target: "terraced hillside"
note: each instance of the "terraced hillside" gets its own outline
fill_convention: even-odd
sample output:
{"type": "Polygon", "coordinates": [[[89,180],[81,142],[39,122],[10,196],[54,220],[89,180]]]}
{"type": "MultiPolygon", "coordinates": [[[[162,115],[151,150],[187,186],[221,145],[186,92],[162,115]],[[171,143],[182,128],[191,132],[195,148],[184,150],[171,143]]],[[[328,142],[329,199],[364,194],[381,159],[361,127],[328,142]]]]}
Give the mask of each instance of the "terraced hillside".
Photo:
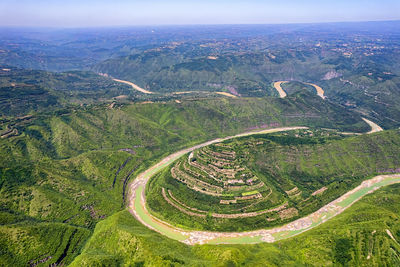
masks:
{"type": "Polygon", "coordinates": [[[75,259],[71,266],[128,265],[142,265],[165,266],[172,265],[195,266],[342,266],[398,266],[400,262],[400,226],[399,222],[400,196],[400,184],[383,188],[363,198],[338,216],[311,230],[295,237],[273,243],[265,243],[249,245],[206,245],[188,246],[178,241],[172,240],[149,229],[136,220],[128,211],[121,211],[109,217],[97,225],[93,235],[85,245],[82,254],[75,259]]]}
{"type": "Polygon", "coordinates": [[[182,227],[208,230],[229,231],[249,230],[281,224],[310,213],[337,198],[367,178],[379,174],[397,172],[400,166],[400,138],[398,130],[368,136],[346,137],[336,131],[318,130],[297,130],[287,133],[263,135],[241,138],[207,146],[196,150],[178,160],[175,164],[158,175],[150,183],[147,194],[147,203],[155,215],[175,225],[182,227]]]}
{"type": "Polygon", "coordinates": [[[138,94],[127,86],[96,74],[92,72],[84,71],[72,71],[60,73],[37,70],[24,69],[6,66],[0,66],[0,115],[13,116],[22,116],[31,113],[53,110],[70,105],[88,104],[109,102],[116,100],[132,99],[138,94]]]}
{"type": "MultiPolygon", "coordinates": [[[[228,218],[251,217],[257,215],[257,204],[271,195],[272,190],[241,162],[232,147],[226,144],[217,144],[204,148],[191,153],[189,157],[178,161],[171,169],[171,175],[175,180],[185,184],[188,188],[206,196],[197,201],[197,197],[194,201],[197,203],[190,202],[193,205],[199,206],[204,210],[192,208],[183,203],[176,198],[171,190],[166,190],[162,188],[163,196],[166,201],[186,214],[202,217],[206,216],[210,208],[217,212],[227,213],[228,214],[211,213],[212,217],[228,218]],[[236,213],[239,211],[250,211],[246,213],[236,213]],[[187,212],[186,208],[191,210],[194,212],[187,212]],[[213,199],[210,204],[209,198],[213,199]]],[[[184,196],[182,191],[174,193],[181,198],[184,196]]],[[[187,192],[186,198],[189,198],[191,192],[187,192]]]]}

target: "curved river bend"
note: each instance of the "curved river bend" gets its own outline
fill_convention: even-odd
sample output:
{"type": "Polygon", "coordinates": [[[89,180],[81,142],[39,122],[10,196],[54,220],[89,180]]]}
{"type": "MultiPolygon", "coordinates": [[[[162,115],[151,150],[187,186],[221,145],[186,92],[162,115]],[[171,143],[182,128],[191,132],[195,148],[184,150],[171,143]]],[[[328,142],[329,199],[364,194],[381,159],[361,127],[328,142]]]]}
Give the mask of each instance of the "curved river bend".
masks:
{"type": "Polygon", "coordinates": [[[239,137],[261,134],[301,129],[305,129],[308,127],[287,127],[258,131],[248,132],[241,134],[217,139],[179,151],[168,156],[150,168],[138,175],[130,185],[130,193],[128,206],[131,213],[143,224],[147,227],[160,233],[168,237],[190,245],[199,244],[248,244],[264,242],[272,242],[288,238],[297,235],[315,227],[334,217],[342,212],[364,196],[384,186],[400,182],[400,174],[386,175],[381,175],[365,181],[352,190],[318,210],[304,217],[284,225],[272,228],[245,232],[213,232],[190,230],[186,230],[175,227],[155,217],[149,213],[146,207],[145,188],[147,183],[152,176],[162,169],[166,167],[183,155],[199,148],[212,144],[239,137]]]}

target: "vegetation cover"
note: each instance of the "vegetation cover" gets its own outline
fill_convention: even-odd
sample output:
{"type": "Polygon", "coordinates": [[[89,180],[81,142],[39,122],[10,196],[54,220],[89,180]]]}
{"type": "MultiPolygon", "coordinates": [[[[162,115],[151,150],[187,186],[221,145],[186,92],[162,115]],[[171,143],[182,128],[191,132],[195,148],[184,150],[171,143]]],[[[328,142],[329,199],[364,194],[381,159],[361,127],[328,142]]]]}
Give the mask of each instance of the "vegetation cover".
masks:
{"type": "Polygon", "coordinates": [[[69,263],[76,256],[91,234],[98,222],[124,209],[128,182],[140,172],[162,157],[182,148],[214,138],[250,130],[254,128],[293,125],[305,125],[331,128],[336,127],[348,131],[367,131],[369,127],[355,113],[346,111],[339,106],[325,104],[317,97],[312,95],[300,96],[295,98],[279,99],[245,99],[241,100],[220,98],[205,100],[144,104],[116,105],[112,108],[107,105],[100,105],[61,110],[29,116],[3,119],[2,124],[3,131],[0,146],[2,156],[0,164],[1,226],[1,262],[14,265],[34,264],[39,262],[43,265],[69,263]],[[319,104],[320,112],[315,106],[319,104]]]}
{"type": "Polygon", "coordinates": [[[300,218],[317,210],[352,189],[363,180],[376,175],[396,172],[400,163],[400,131],[388,131],[379,134],[350,137],[346,137],[334,131],[318,130],[297,130],[292,132],[239,138],[199,149],[183,157],[172,166],[159,173],[149,184],[147,191],[147,204],[154,214],[172,224],[180,227],[224,232],[229,231],[246,231],[274,226],[300,218]]]}
{"type": "Polygon", "coordinates": [[[91,238],[86,244],[81,255],[74,260],[71,266],[88,266],[105,264],[110,266],[127,265],[163,265],[206,266],[248,266],[261,265],[266,266],[374,266],[396,266],[400,263],[399,259],[400,247],[398,242],[400,238],[399,223],[399,201],[400,185],[391,185],[365,197],[338,216],[316,228],[298,236],[271,244],[265,243],[253,245],[206,245],[188,246],[160,235],[150,230],[138,222],[126,210],[117,213],[98,224],[91,238]]]}
{"type": "MultiPolygon", "coordinates": [[[[168,239],[140,224],[125,208],[129,182],[138,174],[170,153],[211,139],[264,128],[291,126],[310,126],[311,132],[296,132],[299,136],[277,134],[240,139],[224,144],[237,154],[230,164],[244,168],[234,175],[244,175],[238,191],[230,190],[213,202],[197,193],[212,227],[249,228],[251,223],[258,227],[284,223],[314,210],[370,176],[382,173],[398,172],[399,82],[399,22],[292,25],[241,25],[113,28],[76,30],[0,28],[0,251],[0,265],[25,266],[73,265],[78,266],[108,265],[225,266],[245,265],[326,266],[332,265],[399,266],[399,185],[393,185],[366,197],[337,217],[302,235],[272,244],[247,245],[189,246],[168,239]],[[209,216],[213,213],[235,214],[234,206],[249,212],[270,209],[283,202],[293,209],[282,218],[276,211],[268,224],[249,218],[222,220],[209,216]],[[365,117],[391,131],[367,136],[346,137],[334,132],[367,132],[370,127],[360,117],[365,117]],[[111,78],[125,79],[154,93],[146,96],[124,84],[116,82],[111,78]],[[272,84],[277,81],[290,81],[282,85],[289,95],[281,100],[272,84]],[[242,203],[220,204],[221,200],[238,200],[234,197],[251,198],[251,208],[242,203]],[[306,82],[323,87],[327,98],[323,101],[306,82]],[[233,94],[237,99],[216,97],[216,92],[233,94]],[[256,202],[270,193],[272,202],[256,202]],[[236,226],[232,220],[242,220],[236,226]]],[[[167,169],[152,181],[149,204],[159,216],[187,227],[206,227],[200,217],[180,213],[162,198],[162,186],[171,201],[191,204],[192,199],[176,190],[188,193],[192,184],[179,182],[167,169]],[[157,212],[154,203],[161,203],[157,212]]],[[[212,152],[223,154],[217,147],[209,147],[192,155],[205,166],[215,159],[212,152]]],[[[205,176],[204,181],[221,188],[224,183],[216,184],[205,176]]]]}
{"type": "Polygon", "coordinates": [[[52,110],[56,110],[62,107],[66,107],[105,102],[111,102],[120,99],[134,98],[136,92],[132,91],[129,87],[113,81],[109,79],[88,71],[74,71],[59,73],[44,71],[23,69],[5,66],[0,67],[0,114],[3,116],[23,116],[23,115],[52,110]]]}

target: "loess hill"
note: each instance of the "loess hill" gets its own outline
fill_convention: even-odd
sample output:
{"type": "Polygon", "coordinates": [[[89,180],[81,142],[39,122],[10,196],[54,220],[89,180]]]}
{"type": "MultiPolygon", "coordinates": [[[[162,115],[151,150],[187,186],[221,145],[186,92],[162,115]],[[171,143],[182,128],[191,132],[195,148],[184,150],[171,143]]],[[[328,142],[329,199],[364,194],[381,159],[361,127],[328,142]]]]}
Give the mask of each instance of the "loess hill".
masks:
{"type": "Polygon", "coordinates": [[[194,229],[228,231],[241,231],[273,226],[294,220],[318,209],[353,188],[363,180],[379,174],[397,172],[400,165],[400,138],[398,130],[373,135],[346,137],[335,131],[317,130],[297,130],[293,132],[245,137],[216,144],[201,148],[183,157],[157,175],[150,182],[147,194],[147,204],[156,215],[176,225],[194,229]]]}
{"type": "Polygon", "coordinates": [[[0,266],[255,266],[400,266],[400,185],[389,186],[363,198],[338,216],[303,234],[271,244],[241,245],[209,245],[189,246],[167,238],[141,224],[127,211],[125,202],[129,182],[141,172],[171,153],[216,138],[262,128],[293,126],[313,126],[311,132],[294,132],[287,135],[274,134],[240,139],[194,152],[190,162],[188,154],[152,179],[148,194],[149,205],[155,215],[182,227],[203,229],[207,220],[211,230],[233,231],[278,225],[309,213],[374,175],[399,171],[398,157],[400,116],[400,48],[399,21],[386,22],[292,25],[234,25],[142,28],[124,28],[64,30],[1,28],[0,37],[0,266]],[[371,135],[348,137],[321,128],[350,132],[366,132],[370,127],[360,117],[370,119],[389,131],[371,135]],[[107,73],[113,77],[130,81],[155,93],[144,95],[97,73],[107,73]],[[233,218],[216,218],[212,214],[241,214],[262,212],[281,207],[285,208],[253,217],[233,218]],[[272,84],[276,81],[292,81],[282,86],[289,96],[280,100],[272,84]],[[312,82],[322,87],[327,97],[325,101],[315,95],[315,89],[298,82],[312,82]],[[216,91],[238,95],[238,99],[216,98],[216,91]],[[185,176],[179,180],[172,176],[172,169],[185,176]],[[195,164],[204,168],[214,164],[217,169],[201,170],[195,164]],[[188,94],[174,94],[180,91],[196,91],[188,94]],[[207,175],[216,172],[216,181],[207,175]]]}
{"type": "Polygon", "coordinates": [[[357,114],[330,103],[326,104],[318,97],[312,94],[298,94],[297,96],[280,99],[255,98],[251,99],[229,99],[221,98],[175,102],[145,104],[115,105],[97,105],[89,107],[78,107],[21,117],[6,117],[1,120],[0,156],[0,265],[6,264],[15,266],[34,265],[47,266],[53,264],[68,264],[80,253],[81,249],[88,241],[98,223],[125,209],[126,188],[130,180],[163,157],[180,149],[215,138],[252,130],[257,128],[298,125],[333,128],[340,128],[345,131],[368,131],[368,127],[357,114]]]}

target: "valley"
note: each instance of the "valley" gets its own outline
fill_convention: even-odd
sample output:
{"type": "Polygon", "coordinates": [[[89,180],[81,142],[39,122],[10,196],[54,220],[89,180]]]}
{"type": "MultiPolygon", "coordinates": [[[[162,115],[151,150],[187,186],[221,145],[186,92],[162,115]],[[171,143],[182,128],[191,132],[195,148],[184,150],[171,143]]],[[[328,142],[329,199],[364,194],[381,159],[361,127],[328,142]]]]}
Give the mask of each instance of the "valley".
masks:
{"type": "Polygon", "coordinates": [[[83,28],[0,27],[0,234],[0,266],[400,266],[400,70],[399,21],[375,21],[371,22],[316,23],[256,25],[166,25],[83,28]]]}
{"type": "Polygon", "coordinates": [[[119,82],[124,84],[128,84],[129,85],[134,89],[145,94],[151,94],[153,93],[149,91],[142,88],[131,82],[117,79],[114,78],[113,81],[119,82]]]}
{"type": "MultiPolygon", "coordinates": [[[[378,176],[363,183],[359,186],[311,214],[281,227],[276,227],[271,229],[238,233],[227,233],[192,231],[183,230],[152,216],[147,210],[144,189],[150,177],[165,168],[183,155],[191,151],[188,159],[180,160],[171,169],[172,177],[180,181],[193,190],[212,197],[224,197],[224,200],[219,200],[217,206],[226,205],[231,206],[244,199],[251,201],[254,199],[263,198],[263,190],[267,191],[265,197],[270,197],[272,190],[260,189],[266,185],[262,182],[245,189],[246,185],[230,186],[232,182],[242,184],[246,183],[238,180],[225,180],[224,187],[228,184],[228,189],[224,189],[206,182],[202,176],[213,169],[199,165],[203,159],[192,151],[202,151],[201,147],[208,146],[233,138],[229,138],[211,141],[201,145],[175,153],[143,173],[132,183],[130,203],[131,212],[143,223],[148,227],[168,236],[189,244],[201,243],[223,243],[272,242],[283,238],[287,238],[307,230],[339,214],[364,195],[372,192],[385,185],[399,182],[399,175],[378,176]],[[204,174],[195,173],[191,166],[201,170],[204,174]],[[239,190],[241,197],[233,197],[239,190]],[[182,172],[174,169],[179,168],[182,164],[182,172]],[[226,190],[234,190],[233,194],[226,190]],[[233,200],[226,199],[229,195],[233,200]],[[275,240],[274,236],[280,236],[275,240]],[[199,176],[202,181],[198,180],[199,176]],[[250,239],[244,237],[251,237],[250,239]]],[[[182,191],[173,194],[170,190],[162,187],[162,196],[167,203],[176,209],[180,213],[184,213],[193,219],[196,217],[203,218],[207,216],[229,219],[236,218],[246,218],[254,216],[259,216],[265,213],[278,212],[281,217],[287,217],[285,210],[298,211],[294,208],[287,209],[285,202],[277,208],[263,211],[246,213],[241,209],[241,213],[222,214],[214,213],[189,206],[176,199],[176,195],[182,198],[182,191]]],[[[227,158],[234,159],[234,154],[212,152],[212,159],[217,160],[214,164],[219,163],[225,166],[229,165],[227,158]]],[[[227,174],[230,178],[235,178],[235,174],[231,172],[219,174],[213,173],[207,175],[217,182],[224,182],[219,180],[227,174]]],[[[295,197],[302,192],[295,186],[292,190],[286,191],[286,195],[295,197]]],[[[327,188],[323,187],[309,195],[316,196],[323,193],[327,188]]],[[[245,203],[249,207],[259,204],[260,200],[255,203],[245,203]]],[[[196,198],[196,207],[200,205],[200,198],[196,198]]],[[[226,150],[227,146],[222,142],[221,146],[226,150]]],[[[280,131],[283,129],[276,129],[269,132],[280,131]]],[[[257,177],[252,177],[252,182],[256,181],[257,177]]],[[[238,170],[247,172],[243,167],[238,170]]],[[[204,207],[210,207],[209,201],[204,207]]],[[[240,209],[228,207],[234,211],[240,209]]],[[[206,152],[201,152],[204,158],[206,152]]],[[[260,134],[259,131],[252,134],[260,134]]],[[[233,170],[228,167],[227,171],[233,170]]],[[[182,225],[182,221],[177,224],[182,225]]],[[[307,201],[309,198],[301,202],[307,201]]]]}
{"type": "MultiPolygon", "coordinates": [[[[291,81],[278,81],[273,84],[274,88],[276,89],[279,94],[280,97],[283,98],[287,96],[287,94],[282,87],[283,84],[286,84],[290,82],[291,81]]],[[[304,84],[313,86],[315,89],[317,93],[317,95],[323,99],[327,98],[324,95],[324,91],[320,86],[310,83],[304,83],[304,84]]]]}
{"type": "Polygon", "coordinates": [[[204,244],[254,244],[264,242],[270,243],[293,237],[320,225],[338,215],[364,196],[373,192],[384,186],[400,183],[400,174],[395,175],[378,176],[364,182],[360,185],[339,198],[326,205],[317,211],[307,216],[282,226],[269,229],[253,231],[239,232],[218,232],[190,231],[178,228],[153,217],[146,209],[143,203],[140,199],[143,199],[143,188],[137,188],[134,194],[138,196],[131,200],[131,211],[145,226],[162,234],[168,237],[182,242],[189,245],[204,244]]]}

